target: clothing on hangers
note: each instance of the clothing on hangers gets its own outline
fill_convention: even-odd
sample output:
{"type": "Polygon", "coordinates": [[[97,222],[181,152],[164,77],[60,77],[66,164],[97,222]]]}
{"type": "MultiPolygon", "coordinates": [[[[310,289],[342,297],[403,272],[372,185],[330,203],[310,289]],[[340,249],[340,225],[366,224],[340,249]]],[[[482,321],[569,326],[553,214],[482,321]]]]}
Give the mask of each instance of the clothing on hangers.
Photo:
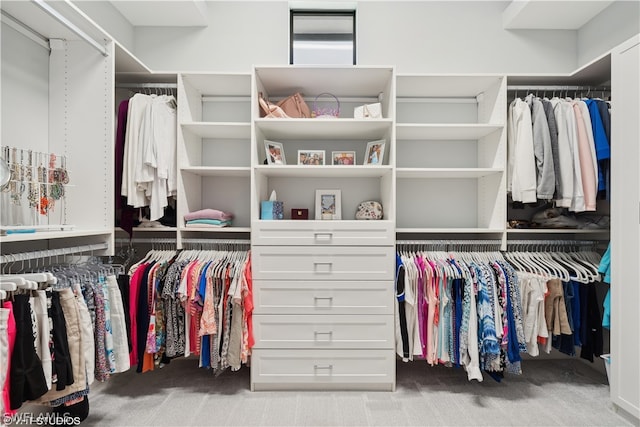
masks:
{"type": "Polygon", "coordinates": [[[252,301],[251,302],[250,256],[248,251],[229,250],[193,251],[187,250],[177,254],[173,251],[150,251],[143,260],[131,267],[130,320],[135,344],[130,356],[131,361],[136,363],[138,372],[145,372],[167,363],[175,357],[198,355],[200,367],[211,368],[219,372],[229,368],[237,371],[248,359],[253,342],[251,323],[252,301]]]}
{"type": "Polygon", "coordinates": [[[506,373],[522,374],[521,354],[525,352],[532,356],[539,356],[541,347],[547,354],[553,348],[570,355],[576,355],[575,345],[582,345],[580,357],[590,360],[602,350],[602,334],[592,325],[599,316],[593,306],[592,287],[599,277],[594,263],[600,259],[597,254],[585,251],[571,252],[440,252],[411,250],[400,246],[396,258],[396,353],[406,362],[422,357],[429,365],[464,366],[469,380],[483,381],[483,371],[499,382],[506,373]]]}
{"type": "Polygon", "coordinates": [[[483,381],[482,371],[491,372],[499,377],[506,370],[513,373],[521,373],[519,353],[526,350],[519,289],[515,272],[500,256],[484,258],[455,253],[429,252],[400,250],[397,255],[396,300],[397,305],[396,328],[397,353],[405,362],[421,356],[429,365],[464,366],[470,380],[483,381]]]}
{"type": "Polygon", "coordinates": [[[532,203],[538,200],[555,200],[556,205],[576,212],[595,211],[597,198],[608,198],[610,139],[606,129],[610,120],[608,109],[603,101],[596,99],[575,99],[555,97],[549,100],[539,98],[533,94],[528,94],[524,99],[516,98],[509,104],[507,130],[508,163],[507,178],[507,190],[515,202],[532,203]]]}
{"type": "Polygon", "coordinates": [[[599,310],[594,291],[595,283],[601,279],[595,265],[585,262],[586,258],[600,259],[596,252],[506,252],[505,257],[515,268],[522,284],[522,295],[525,333],[528,353],[533,356],[539,355],[538,343],[546,353],[551,352],[552,348],[571,356],[576,356],[576,346],[581,347],[580,357],[591,361],[602,353],[603,344],[599,310]]]}
{"type": "MultiPolygon", "coordinates": [[[[177,190],[176,149],[177,125],[175,99],[172,95],[148,95],[137,93],[126,103],[119,106],[119,118],[116,147],[117,151],[116,162],[122,166],[120,194],[126,198],[126,204],[134,208],[150,207],[150,221],[156,221],[164,215],[164,208],[168,206],[168,197],[175,197],[177,190]],[[126,109],[126,121],[123,119],[126,109]]],[[[127,214],[125,228],[129,231],[130,209],[125,209],[127,214]]]]}
{"type": "MultiPolygon", "coordinates": [[[[81,263],[50,266],[48,272],[5,274],[2,279],[22,283],[23,288],[10,292],[3,304],[0,321],[0,340],[0,357],[7,355],[6,371],[1,372],[3,392],[3,410],[10,415],[26,401],[32,401],[51,406],[69,405],[74,402],[84,401],[94,377],[104,381],[111,373],[111,366],[107,363],[109,343],[106,338],[107,322],[103,322],[106,302],[111,305],[106,310],[112,310],[118,306],[116,297],[105,301],[103,288],[107,282],[106,278],[115,274],[115,268],[91,261],[81,263]],[[102,360],[102,366],[96,366],[102,360]],[[32,282],[37,289],[32,289],[32,282]]],[[[126,336],[114,335],[113,339],[126,344],[126,336]]],[[[128,347],[122,352],[128,359],[128,347]]],[[[111,321],[117,320],[112,316],[111,321]]]]}

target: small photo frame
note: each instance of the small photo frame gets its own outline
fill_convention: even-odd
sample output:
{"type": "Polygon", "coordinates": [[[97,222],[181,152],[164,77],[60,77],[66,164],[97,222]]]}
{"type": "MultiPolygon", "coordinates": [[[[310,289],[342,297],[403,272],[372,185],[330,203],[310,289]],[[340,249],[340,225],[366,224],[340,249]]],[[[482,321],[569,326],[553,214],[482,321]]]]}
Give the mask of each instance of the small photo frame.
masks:
{"type": "Polygon", "coordinates": [[[341,190],[333,189],[328,189],[324,190],[316,190],[315,205],[315,220],[341,220],[341,190]]]}
{"type": "Polygon", "coordinates": [[[331,156],[332,160],[332,165],[356,165],[356,151],[333,151],[331,156]]]}
{"type": "Polygon", "coordinates": [[[298,150],[298,165],[325,165],[325,150],[298,150]]]}
{"type": "Polygon", "coordinates": [[[367,143],[365,154],[364,165],[382,165],[383,163],[385,148],[386,143],[385,140],[379,140],[373,141],[367,143]]]}
{"type": "Polygon", "coordinates": [[[267,163],[271,165],[285,165],[286,163],[284,148],[282,143],[266,140],[264,142],[265,147],[265,151],[267,159],[267,163]]]}

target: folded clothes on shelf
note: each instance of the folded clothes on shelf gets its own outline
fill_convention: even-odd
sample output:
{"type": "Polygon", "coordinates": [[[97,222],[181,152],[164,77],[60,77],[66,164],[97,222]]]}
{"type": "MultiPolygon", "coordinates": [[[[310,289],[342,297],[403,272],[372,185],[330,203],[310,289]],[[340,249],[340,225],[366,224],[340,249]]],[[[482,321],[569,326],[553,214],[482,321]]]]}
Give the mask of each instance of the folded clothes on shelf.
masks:
{"type": "Polygon", "coordinates": [[[185,214],[184,217],[185,221],[189,222],[189,221],[202,219],[215,220],[230,221],[234,215],[220,210],[212,209],[203,209],[199,210],[185,214]]]}
{"type": "Polygon", "coordinates": [[[602,229],[608,229],[610,225],[610,216],[591,212],[573,213],[563,208],[549,208],[536,212],[529,221],[525,220],[509,220],[509,228],[516,229],[593,229],[597,230],[602,229]]]}
{"type": "Polygon", "coordinates": [[[138,228],[170,228],[159,221],[152,221],[145,219],[141,219],[140,224],[139,223],[138,228]]]}
{"type": "Polygon", "coordinates": [[[227,220],[205,219],[197,219],[191,220],[186,222],[186,228],[200,227],[219,228],[229,226],[231,225],[231,220],[227,220]]]}

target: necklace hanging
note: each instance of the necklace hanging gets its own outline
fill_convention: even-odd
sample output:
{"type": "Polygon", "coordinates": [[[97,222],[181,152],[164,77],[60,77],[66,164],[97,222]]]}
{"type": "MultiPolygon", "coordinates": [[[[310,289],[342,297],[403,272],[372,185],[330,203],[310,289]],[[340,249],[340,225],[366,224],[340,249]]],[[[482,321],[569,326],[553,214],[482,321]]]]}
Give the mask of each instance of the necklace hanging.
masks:
{"type": "Polygon", "coordinates": [[[41,160],[38,169],[38,181],[40,189],[39,195],[39,199],[37,205],[38,212],[42,215],[47,215],[48,211],[50,207],[50,202],[47,196],[47,168],[43,166],[41,160]]]}

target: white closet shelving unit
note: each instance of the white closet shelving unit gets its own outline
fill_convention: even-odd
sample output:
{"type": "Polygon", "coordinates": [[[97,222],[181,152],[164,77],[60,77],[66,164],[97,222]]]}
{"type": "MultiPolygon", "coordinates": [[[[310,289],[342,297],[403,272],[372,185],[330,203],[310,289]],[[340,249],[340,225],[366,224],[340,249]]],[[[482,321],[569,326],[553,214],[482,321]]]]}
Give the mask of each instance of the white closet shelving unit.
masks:
{"type": "Polygon", "coordinates": [[[178,183],[177,206],[178,248],[184,238],[215,236],[219,233],[250,233],[251,154],[251,74],[181,73],[178,77],[178,183]],[[216,209],[235,214],[232,226],[218,229],[204,228],[186,228],[184,214],[206,208],[216,209]]]}
{"type": "Polygon", "coordinates": [[[396,230],[398,234],[430,235],[435,234],[476,234],[502,239],[506,220],[506,77],[499,75],[428,75],[408,74],[397,76],[395,165],[396,169],[396,230]]]}
{"type": "MultiPolygon", "coordinates": [[[[2,102],[4,106],[13,105],[12,109],[2,108],[2,144],[20,149],[65,156],[71,183],[65,187],[65,199],[57,201],[53,213],[39,222],[48,226],[48,232],[42,229],[30,234],[11,234],[0,237],[3,253],[104,243],[107,247],[104,253],[113,251],[113,142],[114,42],[68,2],[38,3],[31,1],[3,1],[1,6],[3,14],[2,87],[2,102]],[[79,37],[77,31],[80,27],[86,38],[79,37]],[[12,41],[5,46],[5,38],[12,41]],[[20,105],[30,105],[26,110],[20,105]]],[[[27,226],[34,224],[1,224],[8,228],[18,225],[27,226]]],[[[3,209],[13,208],[7,204],[3,209]]]]}
{"type": "Polygon", "coordinates": [[[394,71],[392,67],[255,67],[253,86],[251,227],[254,306],[254,334],[256,343],[252,351],[251,386],[253,390],[284,389],[375,389],[392,390],[395,386],[395,362],[393,312],[393,283],[395,263],[394,149],[394,71]],[[259,118],[257,96],[260,91],[272,101],[298,91],[307,96],[309,106],[313,109],[315,96],[328,91],[340,99],[340,117],[299,119],[259,118]],[[356,164],[347,166],[330,165],[318,166],[297,166],[297,150],[325,150],[325,159],[330,159],[331,151],[356,151],[356,164]],[[314,218],[315,189],[337,189],[341,191],[342,220],[318,220],[314,218]],[[365,200],[379,200],[385,208],[385,218],[379,221],[355,221],[356,205],[365,200]],[[268,199],[272,189],[284,204],[285,220],[260,220],[260,201],[268,199]],[[363,165],[367,141],[385,139],[387,154],[382,166],[363,165]],[[383,119],[359,120],[353,118],[353,106],[378,100],[382,101],[383,119]],[[265,165],[264,140],[283,143],[287,165],[265,165]],[[291,220],[289,213],[292,208],[309,208],[309,220],[291,220]]]}

